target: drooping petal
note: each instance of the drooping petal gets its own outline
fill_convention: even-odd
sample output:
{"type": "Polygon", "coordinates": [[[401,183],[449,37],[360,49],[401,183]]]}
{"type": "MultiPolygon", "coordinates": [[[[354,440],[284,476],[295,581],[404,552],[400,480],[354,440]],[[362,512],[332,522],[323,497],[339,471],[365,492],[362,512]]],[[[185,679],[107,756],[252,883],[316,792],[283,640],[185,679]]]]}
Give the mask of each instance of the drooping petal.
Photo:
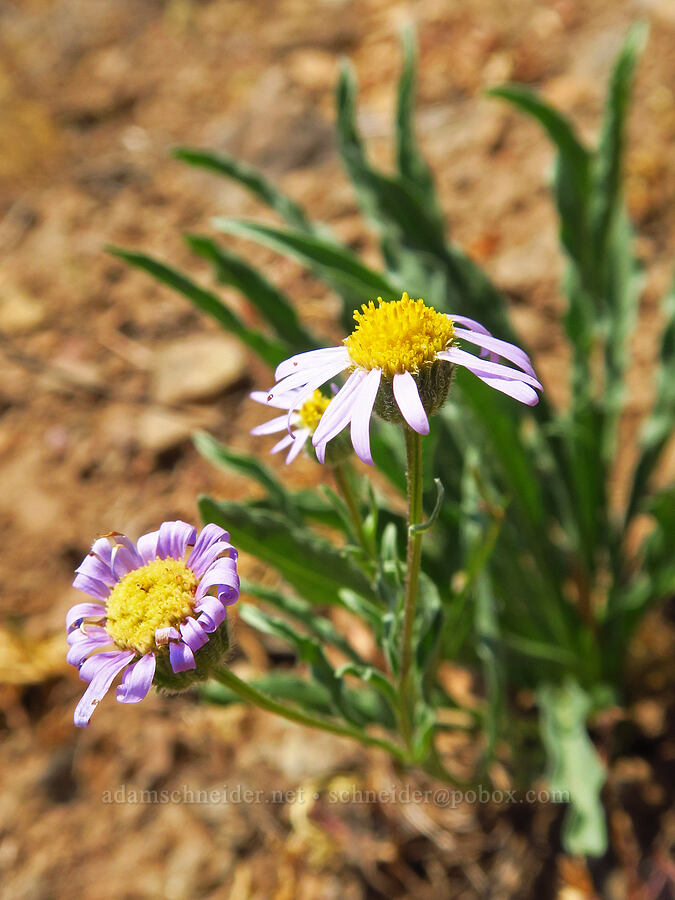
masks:
{"type": "Polygon", "coordinates": [[[296,400],[294,408],[298,408],[304,400],[327,381],[339,374],[350,365],[348,354],[345,349],[342,355],[331,362],[315,368],[298,370],[288,375],[274,386],[269,392],[273,400],[279,393],[283,394],[291,391],[296,393],[296,400]]]}
{"type": "Polygon", "coordinates": [[[520,381],[539,390],[543,390],[541,383],[534,377],[517,369],[479,358],[457,347],[452,347],[447,350],[439,352],[438,357],[466,368],[480,377],[485,376],[520,381]]]}
{"type": "Polygon", "coordinates": [[[424,435],[428,434],[430,429],[429,422],[420,397],[416,382],[410,372],[395,373],[393,380],[393,393],[401,414],[409,426],[418,433],[424,435]]]}
{"type": "Polygon", "coordinates": [[[347,349],[343,346],[323,348],[294,355],[278,365],[275,371],[275,380],[280,381],[287,376],[302,369],[309,369],[333,363],[336,359],[345,359],[345,367],[349,360],[347,349]]]}
{"type": "Polygon", "coordinates": [[[114,654],[100,665],[91,680],[84,694],[77,705],[74,715],[74,724],[79,727],[87,727],[92,714],[95,708],[109,689],[116,675],[127,665],[134,655],[133,651],[127,651],[114,654]]]}
{"type": "MultiPolygon", "coordinates": [[[[448,316],[454,324],[456,323],[469,329],[485,335],[492,336],[487,328],[477,321],[469,317],[452,314],[448,316]]],[[[498,361],[498,354],[489,351],[484,348],[480,348],[480,357],[489,357],[494,362],[498,361]]]]}
{"type": "Polygon", "coordinates": [[[373,465],[370,447],[370,422],[372,411],[381,380],[381,371],[377,369],[372,369],[359,388],[354,403],[351,419],[351,437],[355,452],[363,462],[369,465],[373,465]]]}
{"type": "MultiPolygon", "coordinates": [[[[213,523],[209,523],[202,530],[198,536],[191,553],[187,561],[187,566],[200,578],[205,568],[204,562],[207,558],[209,560],[208,565],[210,565],[212,559],[207,552],[214,544],[222,542],[227,544],[227,548],[232,546],[226,543],[229,542],[229,533],[219,526],[213,523]]],[[[233,550],[235,557],[237,552],[233,550]]]]}
{"type": "Polygon", "coordinates": [[[171,642],[169,646],[169,657],[172,670],[176,673],[196,668],[196,665],[193,653],[189,646],[182,641],[177,642],[171,642]]]}
{"type": "Polygon", "coordinates": [[[237,552],[228,541],[217,541],[200,551],[199,555],[195,556],[193,551],[187,564],[197,577],[200,579],[210,566],[221,556],[226,556],[231,559],[236,560],[237,556],[237,552]]]}
{"type": "Polygon", "coordinates": [[[143,564],[147,564],[154,560],[157,556],[157,546],[159,534],[159,530],[144,534],[137,540],[137,551],[142,560],[143,564]]]}
{"type": "Polygon", "coordinates": [[[113,537],[114,542],[111,554],[111,569],[113,574],[117,580],[121,579],[131,571],[142,566],[143,561],[138,553],[134,544],[123,534],[115,534],[113,537]]]}
{"type": "Polygon", "coordinates": [[[112,549],[111,545],[105,537],[95,540],[89,553],[75,571],[78,574],[86,575],[110,586],[114,585],[117,580],[113,574],[110,566],[112,549]]]}
{"type": "Polygon", "coordinates": [[[310,434],[309,429],[299,429],[294,434],[293,441],[293,445],[288,453],[285,462],[287,466],[295,460],[302,450],[310,434]]]}
{"type": "Polygon", "coordinates": [[[226,616],[226,610],[224,605],[218,598],[207,595],[202,598],[195,606],[195,612],[199,613],[198,622],[205,632],[211,633],[217,629],[222,623],[226,616]]]}
{"type": "MultiPolygon", "coordinates": [[[[250,432],[250,434],[256,436],[266,435],[276,433],[285,430],[287,427],[288,417],[286,413],[284,415],[276,417],[254,428],[250,432]]],[[[291,425],[295,424],[298,420],[299,417],[291,417],[291,425]]]]}
{"type": "Polygon", "coordinates": [[[95,603],[79,603],[70,608],[66,616],[66,629],[69,630],[80,625],[82,621],[89,618],[94,619],[98,619],[105,618],[106,613],[105,609],[101,604],[95,603]]]}
{"type": "Polygon", "coordinates": [[[153,652],[148,652],[139,660],[124,671],[121,684],[117,687],[116,696],[117,701],[123,703],[138,703],[146,697],[152,684],[156,667],[156,658],[153,652]]]}
{"type": "Polygon", "coordinates": [[[188,546],[196,543],[196,529],[191,524],[178,520],[169,522],[165,522],[160,526],[157,544],[157,557],[161,559],[168,558],[182,560],[185,556],[188,546]]]}
{"type": "Polygon", "coordinates": [[[75,578],[72,586],[81,592],[105,602],[110,592],[110,587],[102,582],[82,573],[78,573],[75,578]]]}
{"type": "Polygon", "coordinates": [[[276,394],[270,401],[268,392],[264,391],[254,391],[249,394],[250,398],[259,403],[274,408],[288,410],[294,403],[294,396],[292,393],[286,394],[276,394]]]}
{"type": "Polygon", "coordinates": [[[201,625],[192,617],[188,617],[180,626],[180,632],[183,640],[190,648],[194,652],[208,642],[208,637],[201,625]]]}
{"type": "Polygon", "coordinates": [[[110,662],[118,659],[121,653],[130,654],[130,659],[136,654],[131,650],[123,650],[116,647],[115,649],[94,653],[86,658],[82,663],[79,669],[78,675],[81,681],[89,682],[93,679],[101,668],[110,662]]]}
{"type": "Polygon", "coordinates": [[[513,344],[496,338],[490,335],[486,335],[462,328],[454,330],[456,336],[498,354],[503,358],[517,365],[531,376],[536,377],[535,373],[528,355],[520,348],[513,344]]]}
{"type": "Polygon", "coordinates": [[[335,436],[350,422],[353,398],[356,390],[367,376],[366,370],[358,369],[351,374],[343,386],[331,401],[321,418],[313,436],[313,445],[324,444],[335,436]]]}
{"type": "Polygon", "coordinates": [[[453,324],[458,323],[463,326],[484,335],[491,335],[488,329],[476,320],[465,316],[453,314],[449,314],[448,316],[451,320],[453,324]]]}
{"type": "Polygon", "coordinates": [[[110,640],[110,636],[105,628],[99,625],[87,624],[72,630],[67,634],[66,641],[69,647],[87,638],[97,638],[110,640]]]}
{"type": "Polygon", "coordinates": [[[236,561],[228,558],[220,558],[205,573],[200,581],[195,594],[195,601],[198,603],[211,587],[221,585],[230,587],[238,590],[239,586],[239,579],[237,575],[236,561]]]}
{"type": "Polygon", "coordinates": [[[69,635],[69,642],[71,645],[67,653],[66,658],[67,663],[78,668],[90,654],[113,644],[112,639],[106,632],[102,635],[96,634],[94,635],[77,630],[69,635]],[[71,637],[76,637],[74,641],[70,641],[71,637]]]}
{"type": "Polygon", "coordinates": [[[539,396],[533,388],[519,381],[515,381],[499,378],[477,375],[483,382],[494,389],[510,396],[526,405],[533,406],[539,402],[539,396]]]}
{"type": "Polygon", "coordinates": [[[286,434],[283,438],[274,445],[270,451],[270,454],[275,454],[287,448],[291,444],[293,443],[294,439],[293,434],[286,434]]]}

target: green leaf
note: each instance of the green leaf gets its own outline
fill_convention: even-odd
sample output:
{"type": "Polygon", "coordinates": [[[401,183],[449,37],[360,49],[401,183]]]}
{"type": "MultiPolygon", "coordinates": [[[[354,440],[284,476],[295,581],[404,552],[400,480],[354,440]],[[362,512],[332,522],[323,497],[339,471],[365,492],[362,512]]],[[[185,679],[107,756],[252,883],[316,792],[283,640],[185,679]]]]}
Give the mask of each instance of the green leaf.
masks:
{"type": "Polygon", "coordinates": [[[382,612],[381,608],[371,601],[357,592],[346,587],[342,587],[338,592],[339,602],[344,608],[371,626],[376,637],[381,633],[382,612]]]}
{"type": "Polygon", "coordinates": [[[219,282],[237,288],[253,304],[280,339],[285,342],[294,353],[316,348],[318,344],[315,338],[301,325],[296,312],[287,296],[264,277],[261,273],[242,258],[219,246],[215,241],[203,236],[187,234],[183,237],[190,248],[213,265],[219,282]]]}
{"type": "Polygon", "coordinates": [[[557,201],[561,219],[561,238],[563,245],[585,274],[590,265],[588,241],[589,235],[587,209],[587,200],[590,188],[591,158],[589,153],[579,140],[570,122],[561,114],[528,88],[518,85],[506,85],[488,90],[488,96],[504,99],[534,119],[544,128],[557,150],[558,154],[555,178],[557,201]]]}
{"type": "Polygon", "coordinates": [[[227,330],[237,336],[265,362],[273,368],[289,355],[285,346],[266,337],[262,334],[250,328],[214,294],[201,287],[181,272],[147,255],[114,247],[108,247],[108,252],[134,267],[146,272],[160,282],[167,285],[190,300],[197,308],[209,315],[227,330]]]}
{"type": "Polygon", "coordinates": [[[314,270],[332,286],[339,290],[346,290],[352,294],[357,302],[367,302],[375,297],[391,298],[400,296],[401,290],[385,278],[364,265],[354,253],[329,239],[296,231],[286,231],[265,224],[232,219],[217,218],[212,222],[215,228],[225,233],[250,239],[288,256],[298,259],[301,263],[314,270]]]}
{"type": "Polygon", "coordinates": [[[236,452],[226,447],[206,432],[200,431],[194,433],[192,439],[196,449],[205,459],[220,469],[231,470],[245,475],[258,483],[266,490],[274,504],[279,508],[287,512],[292,512],[292,502],[291,497],[269,468],[252,455],[236,452]]]}
{"type": "MultiPolygon", "coordinates": [[[[437,208],[428,206],[415,184],[397,177],[380,173],[369,164],[357,127],[356,116],[356,83],[351,67],[345,63],[342,69],[336,91],[338,148],[344,165],[357,193],[362,211],[370,220],[381,236],[383,251],[389,270],[401,274],[412,261],[424,273],[424,256],[435,256],[443,259],[445,254],[444,224],[437,208]],[[400,255],[413,255],[411,260],[399,260],[400,255]]],[[[439,263],[432,263],[432,271],[436,271],[439,263]]],[[[443,304],[443,296],[437,299],[443,304]]]]}
{"type": "Polygon", "coordinates": [[[432,210],[436,216],[440,216],[433,175],[417,144],[413,122],[414,116],[416,70],[416,56],[414,32],[412,28],[407,28],[402,36],[403,54],[403,68],[399,79],[396,118],[396,154],[398,170],[402,178],[408,181],[416,187],[425,204],[432,210]]]}
{"type": "MultiPolygon", "coordinates": [[[[332,706],[329,693],[321,685],[293,674],[280,671],[275,672],[249,681],[252,686],[266,695],[278,700],[290,701],[307,710],[324,715],[332,714],[332,706]]],[[[200,695],[208,702],[219,705],[228,705],[244,702],[239,695],[223,685],[215,682],[209,682],[199,686],[200,695]]]]}
{"type": "Polygon", "coordinates": [[[336,629],[332,622],[324,616],[317,614],[316,608],[310,604],[295,597],[291,597],[273,589],[246,581],[242,581],[241,592],[256,597],[273,606],[304,625],[307,630],[325,643],[330,644],[338,649],[353,662],[361,665],[363,661],[360,656],[348,642],[336,629]]]}
{"type": "Polygon", "coordinates": [[[423,696],[429,698],[434,686],[434,679],[440,641],[443,630],[444,617],[443,606],[437,586],[425,572],[421,570],[419,577],[418,607],[414,628],[415,670],[423,696]]]}
{"type": "Polygon", "coordinates": [[[233,180],[248,190],[261,201],[273,209],[292,227],[310,232],[315,229],[300,206],[281,192],[255,168],[231,156],[194,148],[178,147],[173,149],[173,156],[193,166],[203,168],[233,180]]]}
{"type": "Polygon", "coordinates": [[[563,846],[568,853],[579,855],[602,856],[607,849],[607,834],[604,811],[600,796],[606,777],[606,771],[588,735],[585,722],[592,705],[590,699],[576,681],[570,680],[560,687],[548,683],[541,685],[537,693],[542,738],[549,762],[550,790],[568,798],[570,805],[563,823],[563,846]]]}
{"type": "Polygon", "coordinates": [[[675,276],[670,289],[663,302],[663,311],[665,322],[656,379],[656,395],[652,409],[643,427],[640,438],[641,453],[635,469],[625,520],[627,524],[646,499],[649,480],[658,463],[663,451],[672,437],[675,426],[675,276]]]}
{"type": "Polygon", "coordinates": [[[607,99],[600,142],[595,161],[593,201],[593,226],[595,241],[595,252],[603,259],[613,217],[621,210],[621,190],[622,164],[625,136],[625,127],[635,67],[646,42],[648,31],[647,23],[639,22],[631,28],[614,67],[607,99]]]}
{"type": "Polygon", "coordinates": [[[199,509],[204,522],[214,522],[230,532],[232,543],[241,551],[249,553],[276,569],[289,584],[293,586],[301,597],[314,604],[325,605],[340,603],[339,593],[346,588],[366,597],[372,596],[371,587],[362,572],[335,547],[313,532],[293,524],[283,515],[242,504],[224,501],[218,502],[204,495],[199,500],[199,509]]]}
{"type": "MultiPolygon", "coordinates": [[[[486,742],[484,765],[488,765],[493,756],[499,734],[504,705],[504,683],[505,679],[499,639],[500,631],[491,581],[485,569],[481,568],[475,577],[473,592],[475,601],[474,616],[474,626],[477,654],[482,662],[488,703],[485,720],[486,742]]],[[[461,530],[467,556],[473,556],[485,543],[485,536],[493,529],[494,521],[485,508],[487,504],[481,494],[481,487],[477,475],[478,454],[474,451],[467,454],[462,487],[462,507],[464,514],[461,530]]]]}
{"type": "MultiPolygon", "coordinates": [[[[456,372],[456,383],[462,394],[462,398],[485,428],[489,430],[490,439],[489,452],[495,455],[504,477],[504,483],[508,485],[516,504],[521,508],[534,527],[540,529],[544,523],[545,511],[541,493],[541,484],[532,460],[528,455],[519,434],[517,418],[506,407],[504,398],[463,368],[456,372]]],[[[546,535],[542,534],[539,539],[546,541],[546,535]]]]}
{"type": "Polygon", "coordinates": [[[328,661],[322,649],[315,640],[299,633],[287,623],[280,619],[269,616],[256,607],[245,603],[238,603],[239,617],[245,622],[260,631],[280,638],[291,644],[296,650],[300,659],[310,666],[313,678],[326,689],[330,696],[335,712],[359,727],[364,724],[364,718],[350,703],[344,692],[344,685],[328,661]]]}
{"type": "Polygon", "coordinates": [[[342,678],[346,675],[352,675],[365,682],[371,684],[376,688],[386,701],[395,714],[398,702],[397,694],[393,684],[389,680],[380,670],[368,665],[360,665],[349,662],[336,671],[336,677],[342,678]]]}

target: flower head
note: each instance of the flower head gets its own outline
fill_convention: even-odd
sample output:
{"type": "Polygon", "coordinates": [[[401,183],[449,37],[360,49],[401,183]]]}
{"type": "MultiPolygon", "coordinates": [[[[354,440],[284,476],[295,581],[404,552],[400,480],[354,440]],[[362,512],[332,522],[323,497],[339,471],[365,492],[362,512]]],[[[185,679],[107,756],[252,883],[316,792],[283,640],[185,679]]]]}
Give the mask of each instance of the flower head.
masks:
{"type": "Polygon", "coordinates": [[[446,316],[419,300],[411,300],[405,292],[400,300],[376,305],[372,302],[355,312],[356,327],[341,346],[311,351],[291,357],[278,366],[275,375],[277,383],[267,394],[267,403],[279,405],[281,396],[286,397],[290,416],[322,385],[342,372],[348,372],[349,376],[322,416],[311,438],[319,461],[325,462],[326,445],[349,424],[354,450],[365,463],[372,464],[369,429],[373,409],[385,418],[405,421],[410,428],[422,434],[429,432],[428,416],[434,413],[446,399],[455,366],[465,367],[491,387],[525,404],[534,405],[538,402],[537,390],[542,390],[527,354],[515,345],[495,338],[478,321],[462,316],[446,316]],[[467,352],[457,344],[461,340],[480,347],[480,358],[467,352]],[[501,357],[514,366],[498,362],[501,357]]]}
{"type": "Polygon", "coordinates": [[[307,396],[306,391],[304,401],[298,405],[298,393],[277,394],[271,399],[268,393],[257,391],[251,392],[250,397],[257,402],[287,411],[284,415],[278,416],[252,429],[251,435],[265,435],[283,432],[287,433],[272,448],[270,452],[274,454],[290,447],[286,460],[287,465],[297,458],[309,438],[314,434],[323,414],[331,401],[317,389],[307,396]]]}
{"type": "Polygon", "coordinates": [[[227,532],[213,524],[207,525],[198,536],[195,528],[183,521],[164,522],[158,530],[141,536],[135,546],[125,535],[113,533],[97,540],[77,570],[73,586],[93,598],[89,602],[75,604],[66,616],[69,649],[66,661],[79,668],[80,677],[89,684],[74,713],[75,725],[87,726],[94,709],[119,673],[124,673],[116,694],[118,702],[131,703],[143,700],[152,685],[175,687],[181,684],[180,674],[193,670],[196,677],[204,677],[204,659],[222,651],[227,629],[222,629],[227,607],[238,599],[239,589],[235,549],[231,546],[227,532]]]}

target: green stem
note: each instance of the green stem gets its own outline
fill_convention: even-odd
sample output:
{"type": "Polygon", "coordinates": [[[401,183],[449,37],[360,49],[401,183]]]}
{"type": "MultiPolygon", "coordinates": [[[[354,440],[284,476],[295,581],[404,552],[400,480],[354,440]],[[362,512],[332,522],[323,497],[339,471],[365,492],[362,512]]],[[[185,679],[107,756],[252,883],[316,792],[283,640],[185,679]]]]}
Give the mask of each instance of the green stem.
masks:
{"type": "Polygon", "coordinates": [[[412,723],[414,699],[411,689],[411,673],[413,654],[413,630],[416,613],[421,555],[422,533],[413,531],[411,526],[419,524],[422,519],[422,436],[404,425],[407,462],[408,510],[408,538],[401,662],[399,678],[399,698],[401,710],[401,722],[404,740],[409,748],[413,729],[412,723]]]}
{"type": "Polygon", "coordinates": [[[359,509],[352,487],[349,468],[347,463],[341,462],[333,467],[333,471],[338,489],[348,509],[356,537],[362,548],[371,556],[375,556],[375,549],[372,541],[368,539],[364,531],[362,518],[359,509]]]}
{"type": "Polygon", "coordinates": [[[344,726],[326,719],[306,713],[298,709],[279,703],[242,680],[227,667],[221,667],[212,673],[213,678],[230,689],[246,702],[251,703],[267,711],[280,716],[290,721],[312,728],[320,729],[337,735],[354,739],[365,745],[376,747],[384,750],[402,762],[406,762],[406,755],[400,748],[388,741],[367,734],[349,726],[344,726]]]}

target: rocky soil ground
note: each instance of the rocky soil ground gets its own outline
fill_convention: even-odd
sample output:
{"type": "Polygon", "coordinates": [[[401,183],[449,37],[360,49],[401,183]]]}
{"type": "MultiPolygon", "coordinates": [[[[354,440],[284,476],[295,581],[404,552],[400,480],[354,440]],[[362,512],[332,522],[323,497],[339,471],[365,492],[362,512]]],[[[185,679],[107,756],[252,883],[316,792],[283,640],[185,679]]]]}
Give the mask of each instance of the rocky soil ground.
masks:
{"type": "MultiPolygon", "coordinates": [[[[236,448],[254,447],[247,431],[263,417],[246,392],[267,385],[269,374],[183,301],[105,254],[108,242],[148,250],[211,280],[182,244],[180,230],[206,230],[212,214],[267,215],[236,187],[172,161],[168,150],[178,142],[224,149],[254,163],[358,250],[376,258],[334,151],[332,93],[339,58],[352,58],[361,84],[360,122],[378,160],[389,161],[393,86],[400,64],[398,29],[411,18],[417,22],[421,55],[418,122],[421,141],[436,174],[454,238],[484,265],[507,295],[552,399],[564,404],[566,359],[559,329],[561,264],[547,182],[552,150],[534,126],[483,95],[484,87],[507,80],[526,81],[572,115],[584,136],[595,135],[608,71],[630,21],[646,16],[652,24],[649,46],[640,68],[630,130],[626,190],[647,275],[615,490],[618,502],[634,455],[632,437],[652,394],[652,363],[661,324],[658,303],[670,279],[675,241],[675,7],[671,0],[472,0],[419,0],[414,4],[374,0],[6,0],[0,7],[0,606],[0,883],[6,900],[139,898],[261,900],[376,900],[380,898],[593,898],[664,899],[673,881],[673,819],[667,810],[673,752],[668,705],[672,632],[665,616],[646,625],[635,646],[627,710],[597,724],[599,742],[620,734],[624,752],[612,768],[607,796],[613,842],[610,855],[591,868],[559,851],[560,810],[550,804],[410,805],[401,796],[361,803],[331,803],[332,790],[388,790],[401,779],[380,756],[240,708],[224,710],[199,706],[193,697],[149,699],[136,708],[103,702],[89,731],[75,731],[71,716],[81,685],[63,661],[62,617],[73,599],[72,571],[97,533],[114,529],[136,535],[171,517],[194,519],[197,493],[240,496],[250,485],[210,469],[190,445],[190,432],[202,426],[236,448]],[[217,802],[134,803],[130,791],[219,791],[217,802]],[[234,789],[263,791],[249,803],[234,789]]],[[[295,265],[268,252],[241,245],[293,297],[306,320],[329,335],[334,301],[295,265]]],[[[242,626],[238,631],[241,670],[269,666],[268,650],[242,626]]],[[[302,460],[283,475],[299,485],[317,478],[313,464],[302,460]]],[[[468,676],[456,671],[458,690],[476,691],[468,676]]]]}

